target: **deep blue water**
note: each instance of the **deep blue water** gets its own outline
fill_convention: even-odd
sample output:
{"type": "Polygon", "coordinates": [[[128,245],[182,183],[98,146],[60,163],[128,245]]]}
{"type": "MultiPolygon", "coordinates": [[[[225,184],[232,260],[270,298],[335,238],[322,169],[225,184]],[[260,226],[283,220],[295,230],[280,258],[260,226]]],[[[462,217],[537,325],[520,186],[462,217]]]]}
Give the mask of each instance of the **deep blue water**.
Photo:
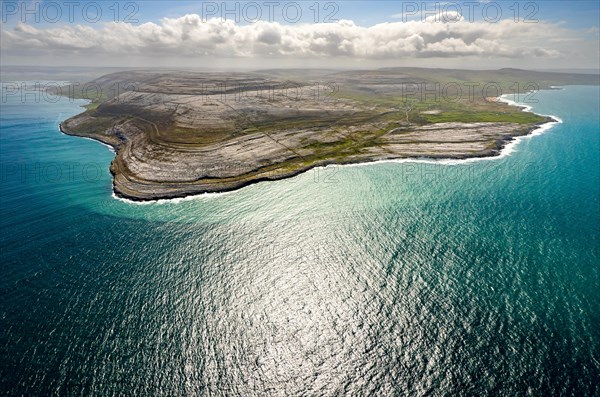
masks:
{"type": "Polygon", "coordinates": [[[108,166],[114,154],[97,142],[60,134],[58,122],[81,111],[79,102],[36,103],[2,102],[0,139],[1,161],[0,394],[109,396],[114,395],[220,395],[224,396],[333,395],[551,395],[600,396],[600,166],[599,87],[567,87],[563,90],[539,92],[535,112],[559,116],[564,121],[543,134],[522,140],[509,157],[463,164],[385,163],[314,170],[285,181],[259,183],[236,192],[181,201],[137,205],[113,199],[108,166]]]}

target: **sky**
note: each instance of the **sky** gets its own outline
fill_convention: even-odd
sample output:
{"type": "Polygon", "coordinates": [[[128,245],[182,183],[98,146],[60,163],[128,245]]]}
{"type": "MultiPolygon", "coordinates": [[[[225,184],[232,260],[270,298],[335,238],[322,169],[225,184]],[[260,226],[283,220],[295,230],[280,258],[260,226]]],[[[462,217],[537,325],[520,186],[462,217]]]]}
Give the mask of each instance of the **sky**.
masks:
{"type": "Polygon", "coordinates": [[[600,1],[441,1],[437,2],[409,1],[207,1],[31,1],[1,0],[0,45],[1,63],[5,65],[168,67],[211,68],[215,69],[297,67],[353,68],[407,66],[492,69],[506,67],[533,69],[598,69],[600,62],[600,1]]]}

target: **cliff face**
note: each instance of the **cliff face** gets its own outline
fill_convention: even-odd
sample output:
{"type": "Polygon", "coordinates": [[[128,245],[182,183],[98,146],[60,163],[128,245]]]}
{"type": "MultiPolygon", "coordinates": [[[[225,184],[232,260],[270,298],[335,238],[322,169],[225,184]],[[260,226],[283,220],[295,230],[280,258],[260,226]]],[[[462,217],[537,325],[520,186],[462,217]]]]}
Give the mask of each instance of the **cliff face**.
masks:
{"type": "Polygon", "coordinates": [[[493,156],[513,137],[527,134],[546,119],[500,103],[478,100],[468,103],[445,103],[441,101],[411,101],[397,97],[398,85],[410,77],[394,72],[383,73],[383,77],[369,74],[362,80],[354,73],[344,76],[335,84],[312,79],[288,80],[267,80],[260,75],[238,74],[227,75],[181,72],[127,72],[103,77],[94,83],[110,92],[87,111],[62,123],[61,128],[64,133],[93,138],[113,146],[117,153],[111,166],[115,192],[120,196],[140,200],[178,197],[199,193],[231,190],[259,181],[285,178],[319,165],[417,157],[444,158],[463,158],[493,156]]]}

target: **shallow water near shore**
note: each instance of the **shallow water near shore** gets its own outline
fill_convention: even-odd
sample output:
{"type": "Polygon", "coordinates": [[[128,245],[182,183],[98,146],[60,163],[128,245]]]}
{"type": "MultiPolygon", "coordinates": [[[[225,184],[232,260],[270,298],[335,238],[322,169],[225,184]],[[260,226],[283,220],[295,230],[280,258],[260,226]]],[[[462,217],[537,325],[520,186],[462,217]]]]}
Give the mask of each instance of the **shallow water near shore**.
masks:
{"type": "Polygon", "coordinates": [[[3,103],[1,144],[2,180],[0,211],[2,258],[0,336],[1,356],[0,391],[10,395],[257,395],[517,395],[600,395],[600,170],[599,93],[597,87],[567,87],[563,90],[538,92],[533,112],[558,116],[563,122],[537,136],[522,139],[507,156],[492,160],[450,164],[423,162],[386,162],[366,165],[318,168],[286,180],[255,184],[234,192],[138,205],[113,198],[108,167],[114,154],[97,142],[61,134],[57,127],[62,120],[81,111],[81,102],[3,103]]]}

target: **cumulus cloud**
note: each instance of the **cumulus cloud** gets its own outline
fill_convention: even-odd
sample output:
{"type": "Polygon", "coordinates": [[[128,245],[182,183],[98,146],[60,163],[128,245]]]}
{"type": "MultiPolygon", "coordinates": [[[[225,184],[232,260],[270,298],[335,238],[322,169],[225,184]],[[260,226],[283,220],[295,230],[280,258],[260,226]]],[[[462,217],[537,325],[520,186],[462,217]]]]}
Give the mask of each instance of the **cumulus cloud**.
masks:
{"type": "Polygon", "coordinates": [[[515,58],[530,57],[556,57],[562,55],[564,48],[559,48],[554,40],[578,36],[560,25],[546,23],[526,24],[505,20],[495,23],[464,21],[460,15],[454,15],[452,23],[441,23],[433,18],[423,21],[388,22],[366,27],[356,25],[353,21],[343,20],[333,23],[285,25],[275,22],[259,22],[243,26],[229,20],[215,19],[204,20],[198,15],[190,14],[177,18],[163,18],[159,24],[149,22],[138,25],[114,22],[95,27],[88,25],[69,25],[47,28],[39,28],[21,23],[10,29],[2,30],[2,52],[21,52],[25,49],[38,54],[62,52],[69,54],[143,55],[233,57],[257,58],[272,57],[349,57],[357,59],[396,59],[404,57],[424,58],[431,57],[449,58],[470,56],[515,58]]]}

